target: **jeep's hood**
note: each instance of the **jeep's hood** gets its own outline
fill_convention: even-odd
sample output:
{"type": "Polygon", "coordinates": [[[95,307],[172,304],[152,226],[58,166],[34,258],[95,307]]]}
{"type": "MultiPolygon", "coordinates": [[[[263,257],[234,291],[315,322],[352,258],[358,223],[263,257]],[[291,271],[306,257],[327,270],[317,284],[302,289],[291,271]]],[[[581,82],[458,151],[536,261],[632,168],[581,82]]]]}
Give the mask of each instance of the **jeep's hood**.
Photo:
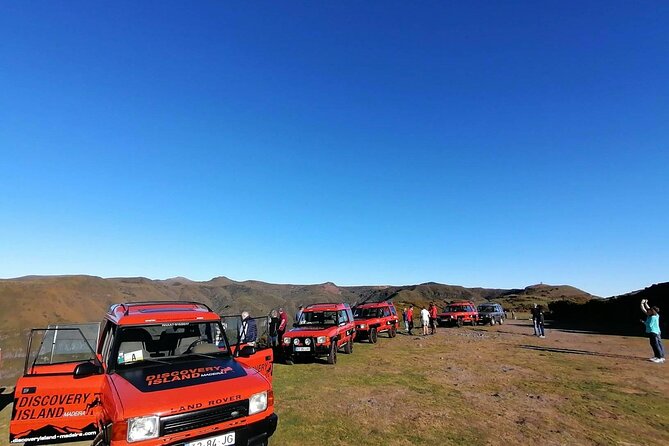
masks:
{"type": "Polygon", "coordinates": [[[380,318],[376,317],[372,317],[374,318],[355,318],[355,322],[357,325],[362,324],[366,324],[375,323],[380,321],[380,318]]]}
{"type": "Polygon", "coordinates": [[[300,336],[304,335],[309,336],[314,336],[317,334],[323,335],[327,335],[332,332],[336,332],[337,326],[303,326],[299,327],[296,327],[285,333],[285,336],[300,336]]]}
{"type": "Polygon", "coordinates": [[[270,389],[267,381],[253,369],[246,368],[231,358],[194,358],[192,361],[153,365],[118,371],[110,377],[118,398],[122,406],[122,414],[117,414],[124,418],[149,415],[166,415],[206,408],[247,399],[253,394],[270,389]]]}

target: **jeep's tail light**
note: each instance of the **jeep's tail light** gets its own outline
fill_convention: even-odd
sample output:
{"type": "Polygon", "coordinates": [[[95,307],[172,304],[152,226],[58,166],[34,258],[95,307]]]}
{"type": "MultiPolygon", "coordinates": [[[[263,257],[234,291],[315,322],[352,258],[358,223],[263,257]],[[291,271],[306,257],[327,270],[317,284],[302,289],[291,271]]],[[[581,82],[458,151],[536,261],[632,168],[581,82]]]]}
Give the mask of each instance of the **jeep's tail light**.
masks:
{"type": "Polygon", "coordinates": [[[261,412],[267,409],[269,400],[267,391],[265,391],[252,395],[249,399],[249,415],[253,415],[257,413],[261,412]]]}

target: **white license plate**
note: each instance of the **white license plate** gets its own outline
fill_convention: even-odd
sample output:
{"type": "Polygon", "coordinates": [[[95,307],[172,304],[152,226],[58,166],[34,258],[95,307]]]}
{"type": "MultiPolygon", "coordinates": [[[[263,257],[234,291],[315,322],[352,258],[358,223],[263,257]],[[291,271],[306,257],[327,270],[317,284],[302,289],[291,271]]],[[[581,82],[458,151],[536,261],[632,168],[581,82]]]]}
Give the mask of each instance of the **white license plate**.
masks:
{"type": "Polygon", "coordinates": [[[300,352],[309,352],[311,350],[310,347],[295,347],[295,351],[300,352]]]}
{"type": "Polygon", "coordinates": [[[229,432],[229,433],[213,437],[203,439],[187,443],[183,446],[229,446],[235,444],[235,432],[229,432]]]}

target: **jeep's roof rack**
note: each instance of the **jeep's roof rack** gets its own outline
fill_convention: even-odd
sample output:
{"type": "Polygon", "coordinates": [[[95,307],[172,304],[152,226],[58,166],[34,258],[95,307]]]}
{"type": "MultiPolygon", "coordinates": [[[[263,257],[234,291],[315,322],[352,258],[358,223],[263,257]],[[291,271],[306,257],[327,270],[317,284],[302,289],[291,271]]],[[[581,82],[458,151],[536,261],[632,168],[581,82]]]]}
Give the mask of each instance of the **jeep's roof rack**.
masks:
{"type": "Polygon", "coordinates": [[[186,304],[195,305],[205,309],[210,312],[214,311],[207,305],[203,303],[192,301],[145,301],[143,302],[130,302],[115,304],[110,307],[109,313],[113,313],[117,308],[122,307],[124,311],[124,315],[128,315],[131,307],[142,306],[166,305],[175,304],[186,304]]]}

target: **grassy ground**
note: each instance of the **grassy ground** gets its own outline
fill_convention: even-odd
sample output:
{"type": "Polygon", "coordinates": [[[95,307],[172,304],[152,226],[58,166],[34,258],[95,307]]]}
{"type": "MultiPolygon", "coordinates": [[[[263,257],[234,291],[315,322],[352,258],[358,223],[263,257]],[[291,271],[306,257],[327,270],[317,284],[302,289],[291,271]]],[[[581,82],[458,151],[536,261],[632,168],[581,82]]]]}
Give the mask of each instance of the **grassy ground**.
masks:
{"type": "Polygon", "coordinates": [[[552,331],[545,340],[532,337],[529,322],[517,320],[503,326],[454,329],[441,329],[437,335],[425,337],[399,335],[396,339],[381,339],[377,345],[357,344],[353,355],[339,355],[339,363],[334,367],[318,363],[275,367],[275,392],[280,420],[272,445],[350,445],[375,441],[390,445],[449,444],[518,444],[533,440],[548,445],[568,444],[637,445],[669,444],[669,366],[643,361],[651,353],[646,339],[552,331]]]}
{"type": "MultiPolygon", "coordinates": [[[[276,366],[274,378],[276,409],[280,417],[278,429],[271,442],[272,446],[293,445],[355,445],[373,442],[388,445],[439,445],[518,444],[532,442],[547,445],[669,445],[669,364],[653,364],[646,360],[651,354],[647,339],[610,336],[549,329],[546,340],[531,336],[530,321],[518,319],[502,326],[485,327],[441,328],[437,335],[425,337],[400,334],[394,339],[380,338],[378,344],[357,343],[352,355],[339,354],[337,366],[330,366],[322,362],[276,366]]],[[[10,405],[0,412],[0,445],[6,440],[10,405]]]]}

